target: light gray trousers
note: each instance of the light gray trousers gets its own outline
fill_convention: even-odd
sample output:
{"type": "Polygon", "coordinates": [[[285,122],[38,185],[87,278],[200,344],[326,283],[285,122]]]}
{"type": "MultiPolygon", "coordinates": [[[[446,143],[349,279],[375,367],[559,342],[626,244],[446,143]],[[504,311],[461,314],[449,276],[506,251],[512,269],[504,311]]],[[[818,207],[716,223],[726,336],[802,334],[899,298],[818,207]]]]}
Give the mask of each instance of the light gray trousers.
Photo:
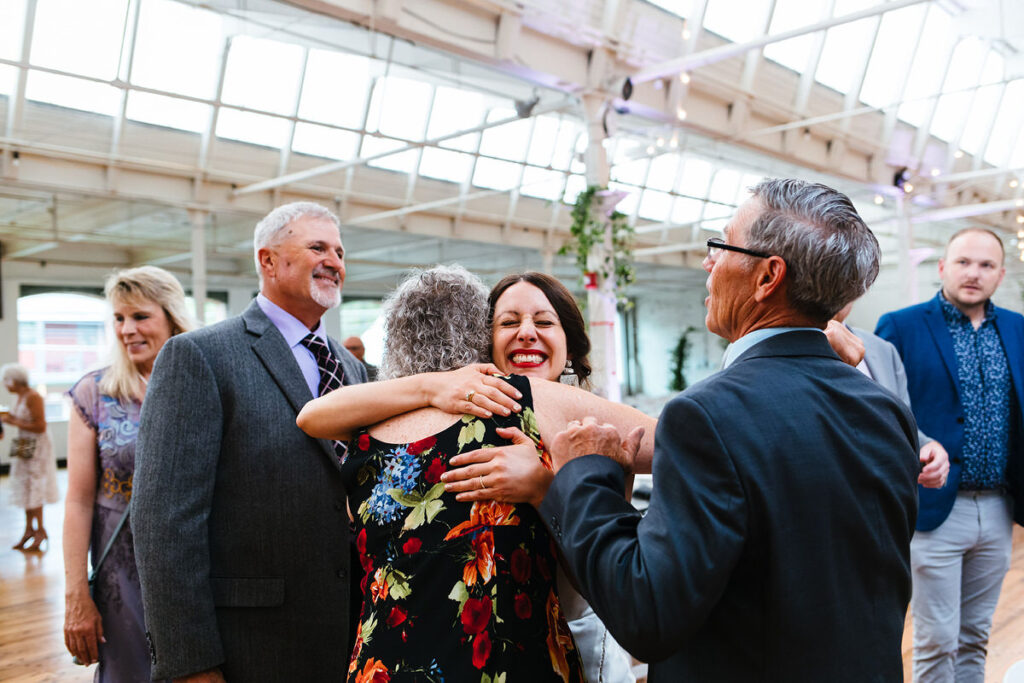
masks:
{"type": "Polygon", "coordinates": [[[913,671],[915,683],[984,683],[985,660],[990,629],[1004,577],[1010,565],[1012,530],[1012,500],[1008,495],[990,491],[966,491],[959,493],[948,518],[932,532],[915,532],[911,545],[913,592],[911,603],[914,636],[913,671]]]}

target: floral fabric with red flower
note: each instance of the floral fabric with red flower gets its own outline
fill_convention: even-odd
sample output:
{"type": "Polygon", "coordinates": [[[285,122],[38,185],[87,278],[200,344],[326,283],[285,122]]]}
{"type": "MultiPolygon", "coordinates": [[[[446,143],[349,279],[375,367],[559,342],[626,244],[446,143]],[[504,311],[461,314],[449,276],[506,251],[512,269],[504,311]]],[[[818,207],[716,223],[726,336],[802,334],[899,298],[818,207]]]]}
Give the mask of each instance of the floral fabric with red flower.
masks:
{"type": "Polygon", "coordinates": [[[494,432],[499,427],[517,426],[538,444],[538,456],[547,461],[534,418],[529,381],[516,375],[508,380],[522,392],[522,414],[484,420],[468,415],[440,433],[404,445],[380,442],[364,431],[357,435],[342,470],[352,509],[356,511],[357,547],[365,574],[360,624],[347,678],[352,682],[396,680],[433,682],[510,683],[517,681],[564,683],[584,681],[583,669],[560,607],[551,568],[556,562],[552,541],[533,507],[492,502],[461,503],[445,491],[439,479],[455,455],[482,447],[508,444],[494,432]]]}

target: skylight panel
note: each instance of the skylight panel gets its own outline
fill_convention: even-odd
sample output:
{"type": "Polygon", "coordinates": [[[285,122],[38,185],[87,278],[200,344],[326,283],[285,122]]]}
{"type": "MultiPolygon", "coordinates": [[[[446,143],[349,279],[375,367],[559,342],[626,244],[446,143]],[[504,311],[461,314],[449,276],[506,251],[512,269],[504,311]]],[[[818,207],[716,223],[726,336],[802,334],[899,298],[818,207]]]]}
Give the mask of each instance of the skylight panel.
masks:
{"type": "Polygon", "coordinates": [[[525,167],[523,175],[523,185],[520,191],[522,195],[549,200],[556,200],[562,196],[565,180],[565,174],[555,171],[533,167],[525,167]]]}
{"type": "Polygon", "coordinates": [[[938,90],[945,72],[948,50],[955,37],[952,30],[952,21],[948,13],[932,3],[929,7],[924,27],[902,97],[905,101],[899,108],[897,114],[899,118],[914,126],[922,126],[932,107],[932,99],[927,97],[938,90]]]}
{"type": "Polygon", "coordinates": [[[373,92],[367,124],[367,130],[371,132],[376,131],[388,136],[409,140],[420,141],[425,139],[427,120],[431,102],[432,86],[423,82],[401,77],[387,76],[377,80],[373,92]]]}
{"type": "MultiPolygon", "coordinates": [[[[389,155],[367,162],[368,166],[406,173],[413,173],[419,154],[419,150],[412,149],[407,151],[389,155]]],[[[365,134],[359,156],[364,157],[373,155],[407,146],[407,143],[403,141],[366,135],[365,134]]]]}
{"type": "Polygon", "coordinates": [[[552,167],[559,170],[564,170],[568,169],[573,158],[577,138],[581,136],[583,129],[576,120],[566,117],[562,117],[558,137],[554,147],[551,163],[552,167]]]}
{"type": "Polygon", "coordinates": [[[584,175],[572,174],[567,179],[565,192],[563,201],[570,205],[575,204],[578,195],[586,189],[587,185],[584,175]]]}
{"type": "Polygon", "coordinates": [[[611,179],[624,183],[637,186],[643,185],[647,172],[648,167],[650,163],[650,159],[646,157],[618,164],[612,167],[610,173],[611,179]]]}
{"type": "Polygon", "coordinates": [[[678,174],[678,179],[677,191],[683,194],[698,197],[704,197],[708,190],[713,169],[712,165],[706,160],[693,157],[685,157],[682,172],[678,174]]]}
{"type": "Polygon", "coordinates": [[[39,0],[36,7],[30,59],[31,64],[96,78],[113,80],[117,75],[127,8],[127,0],[108,0],[104,2],[83,2],[79,0],[39,0]]]}
{"type": "Polygon", "coordinates": [[[308,57],[299,108],[299,117],[310,120],[358,130],[362,128],[367,102],[372,84],[373,70],[377,66],[365,57],[321,50],[310,50],[308,57]]]}
{"type": "Polygon", "coordinates": [[[519,185],[522,168],[519,164],[487,158],[479,158],[477,161],[472,184],[478,187],[500,190],[511,190],[519,185]]]}
{"type": "Polygon", "coordinates": [[[228,107],[221,107],[219,112],[215,136],[223,138],[274,148],[280,148],[286,145],[290,130],[290,122],[284,119],[243,111],[228,107]]]}
{"type": "Polygon", "coordinates": [[[294,152],[338,160],[348,160],[356,158],[360,142],[360,134],[354,132],[336,129],[309,123],[296,123],[291,147],[294,152]]]}
{"type": "Polygon", "coordinates": [[[140,92],[130,92],[126,107],[126,118],[148,124],[198,133],[205,131],[209,123],[212,110],[212,106],[187,100],[140,92]]]}
{"type": "Polygon", "coordinates": [[[642,218],[654,221],[662,222],[667,220],[671,211],[673,202],[673,198],[670,194],[646,188],[643,192],[638,205],[637,215],[642,218]]]}
{"type": "Polygon", "coordinates": [[[0,95],[12,95],[14,92],[18,69],[7,65],[0,65],[0,95]]]}
{"type": "MultiPolygon", "coordinates": [[[[480,126],[484,123],[486,113],[484,97],[479,93],[443,86],[436,89],[428,127],[427,138],[431,139],[480,126]]],[[[480,134],[474,133],[439,143],[443,147],[471,152],[476,150],[480,134]]]]}
{"type": "MultiPolygon", "coordinates": [[[[24,30],[24,16],[25,4],[24,0],[6,0],[0,3],[0,58],[11,60],[21,60],[22,41],[24,30]]],[[[0,80],[0,88],[2,88],[2,80],[0,80]]]]}
{"type": "Polygon", "coordinates": [[[691,11],[692,0],[646,0],[650,3],[678,16],[683,17],[688,16],[691,11]]]}
{"type": "Polygon", "coordinates": [[[742,43],[751,40],[761,34],[766,22],[766,12],[771,3],[765,2],[757,3],[758,7],[745,7],[743,11],[737,12],[735,0],[708,0],[704,15],[703,28],[735,43],[742,43]]]}
{"type": "Polygon", "coordinates": [[[680,154],[661,154],[652,159],[646,182],[647,187],[664,191],[671,191],[674,187],[681,159],[680,154]]]}
{"type": "Polygon", "coordinates": [[[26,84],[26,99],[59,106],[113,116],[120,112],[121,91],[113,86],[77,78],[30,70],[26,84]]]}
{"type": "MultiPolygon", "coordinates": [[[[523,161],[527,152],[532,121],[528,119],[521,119],[496,127],[484,130],[479,153],[514,161],[523,161]]],[[[516,115],[514,110],[502,107],[492,109],[487,118],[488,123],[505,119],[516,115]]]]}
{"type": "Polygon", "coordinates": [[[529,148],[526,159],[529,163],[539,166],[550,166],[557,143],[560,126],[559,117],[554,115],[535,117],[529,148]]]}
{"type": "MultiPolygon", "coordinates": [[[[815,77],[817,81],[844,94],[854,86],[854,81],[864,65],[870,48],[872,34],[878,22],[878,17],[872,17],[830,28],[826,33],[822,51],[815,77]]],[[[877,4],[877,0],[837,0],[832,16],[842,16],[865,9],[877,4]]]]}
{"type": "Polygon", "coordinates": [[[740,173],[736,170],[725,168],[719,168],[715,174],[708,193],[708,199],[713,201],[731,205],[734,204],[739,190],[740,173]]]}
{"type": "Polygon", "coordinates": [[[703,201],[687,197],[677,197],[674,204],[671,215],[671,222],[677,224],[686,224],[695,222],[700,220],[704,205],[703,201]]]}
{"type": "Polygon", "coordinates": [[[474,158],[471,155],[459,152],[431,147],[424,147],[418,173],[422,176],[462,184],[468,179],[474,158]]]}
{"type": "Polygon", "coordinates": [[[998,166],[1009,163],[1008,158],[1018,138],[1024,142],[1024,135],[1019,135],[1021,113],[1024,109],[1024,80],[1016,80],[1011,82],[1006,86],[984,156],[985,161],[998,166]]]}
{"type": "Polygon", "coordinates": [[[169,0],[147,0],[141,4],[132,65],[131,82],[136,85],[211,100],[215,95],[220,62],[225,40],[221,17],[212,12],[169,0]]]}
{"type": "Polygon", "coordinates": [[[582,129],[575,139],[575,146],[574,153],[571,157],[569,166],[569,170],[574,173],[586,173],[586,166],[583,160],[586,149],[589,143],[589,138],[585,130],[582,129]]]}
{"type": "MultiPolygon", "coordinates": [[[[815,22],[823,18],[822,11],[828,7],[827,3],[808,3],[803,0],[777,0],[768,33],[772,35],[799,28],[815,22]]],[[[814,46],[817,34],[807,34],[791,39],[766,45],[763,52],[764,56],[801,74],[807,67],[812,47],[814,46]]]]}
{"type": "Polygon", "coordinates": [[[615,206],[615,210],[629,217],[634,216],[637,212],[640,196],[640,192],[638,188],[633,187],[613,182],[609,182],[609,189],[626,192],[626,196],[615,206]]]}
{"type": "Polygon", "coordinates": [[[961,40],[954,50],[943,86],[944,95],[940,99],[932,120],[930,132],[935,136],[946,141],[951,141],[958,135],[962,127],[975,92],[963,89],[978,83],[979,76],[986,49],[985,45],[977,38],[968,37],[961,40]]]}
{"type": "Polygon", "coordinates": [[[860,94],[861,101],[870,106],[880,108],[893,104],[899,98],[897,90],[901,85],[914,54],[914,38],[919,32],[927,8],[923,5],[915,5],[883,14],[860,94]]]}
{"type": "Polygon", "coordinates": [[[225,73],[221,100],[225,103],[281,115],[293,115],[300,82],[300,72],[304,55],[301,47],[272,40],[237,35],[232,41],[225,73]]]}
{"type": "MultiPolygon", "coordinates": [[[[974,94],[967,123],[960,141],[960,148],[973,155],[977,155],[989,134],[1003,88],[1001,85],[988,85],[977,90],[974,94]]],[[[1004,68],[1004,58],[994,50],[990,50],[986,59],[981,78],[982,83],[998,83],[1002,80],[1004,68]]]]}

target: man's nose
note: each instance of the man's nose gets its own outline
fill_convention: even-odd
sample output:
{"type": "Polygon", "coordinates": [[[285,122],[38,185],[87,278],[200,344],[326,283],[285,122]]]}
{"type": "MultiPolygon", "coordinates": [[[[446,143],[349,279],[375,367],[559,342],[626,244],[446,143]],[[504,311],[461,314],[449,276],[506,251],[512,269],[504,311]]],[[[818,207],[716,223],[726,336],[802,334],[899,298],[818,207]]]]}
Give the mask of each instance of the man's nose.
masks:
{"type": "Polygon", "coordinates": [[[707,254],[704,258],[702,262],[702,267],[706,272],[711,273],[714,264],[714,260],[711,254],[707,254]]]}

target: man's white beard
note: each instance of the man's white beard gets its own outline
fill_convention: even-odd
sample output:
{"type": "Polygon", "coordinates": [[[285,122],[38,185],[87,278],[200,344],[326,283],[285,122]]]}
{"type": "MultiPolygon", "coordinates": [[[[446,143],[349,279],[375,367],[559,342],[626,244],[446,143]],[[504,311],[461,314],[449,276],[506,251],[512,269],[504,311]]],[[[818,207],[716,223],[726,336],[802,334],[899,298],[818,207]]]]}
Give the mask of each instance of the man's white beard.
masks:
{"type": "Polygon", "coordinates": [[[312,299],[319,305],[327,309],[337,307],[341,301],[341,293],[339,287],[330,287],[329,290],[326,286],[322,286],[314,279],[310,284],[310,294],[312,299]]]}

